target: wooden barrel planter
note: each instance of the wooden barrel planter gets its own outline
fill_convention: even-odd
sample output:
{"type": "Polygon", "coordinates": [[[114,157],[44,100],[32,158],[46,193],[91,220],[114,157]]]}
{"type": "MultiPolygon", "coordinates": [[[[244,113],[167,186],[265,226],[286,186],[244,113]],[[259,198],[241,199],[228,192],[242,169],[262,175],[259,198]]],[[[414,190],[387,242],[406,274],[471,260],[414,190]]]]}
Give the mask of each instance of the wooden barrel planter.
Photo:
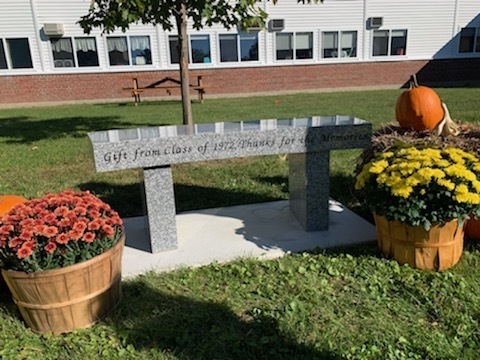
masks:
{"type": "Polygon", "coordinates": [[[393,258],[401,264],[408,264],[415,268],[420,269],[441,271],[450,268],[459,261],[463,251],[464,229],[458,226],[457,220],[450,221],[443,226],[432,226],[428,231],[422,226],[410,226],[398,221],[388,221],[385,217],[374,214],[377,236],[378,245],[382,252],[386,255],[393,258]]]}
{"type": "Polygon", "coordinates": [[[59,334],[69,332],[75,329],[88,327],[92,325],[118,305],[121,299],[121,280],[122,258],[125,236],[111,249],[89,260],[68,267],[31,273],[2,269],[2,274],[27,325],[35,332],[40,334],[49,333],[59,334]]]}

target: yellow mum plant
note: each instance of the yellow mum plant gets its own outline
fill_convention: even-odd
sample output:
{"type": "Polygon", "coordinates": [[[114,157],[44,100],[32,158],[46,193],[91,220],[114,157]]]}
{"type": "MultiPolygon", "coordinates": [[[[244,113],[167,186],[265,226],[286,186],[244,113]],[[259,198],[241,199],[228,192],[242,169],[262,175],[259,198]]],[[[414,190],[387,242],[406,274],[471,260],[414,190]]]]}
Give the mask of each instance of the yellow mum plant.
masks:
{"type": "Polygon", "coordinates": [[[476,155],[454,147],[448,147],[444,149],[428,147],[424,148],[416,147],[395,147],[384,152],[376,154],[371,161],[363,165],[356,178],[355,188],[363,193],[364,198],[371,210],[379,215],[383,215],[389,220],[397,220],[412,225],[422,225],[428,230],[432,224],[442,225],[454,219],[459,220],[460,224],[471,215],[480,216],[480,160],[476,155]]]}

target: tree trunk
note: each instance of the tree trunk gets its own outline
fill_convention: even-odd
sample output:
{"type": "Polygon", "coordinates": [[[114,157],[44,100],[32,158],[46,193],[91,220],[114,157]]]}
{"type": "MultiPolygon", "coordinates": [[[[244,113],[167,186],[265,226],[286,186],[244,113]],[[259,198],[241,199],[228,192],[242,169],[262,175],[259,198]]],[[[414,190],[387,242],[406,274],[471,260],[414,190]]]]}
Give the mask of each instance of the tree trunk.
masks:
{"type": "Polygon", "coordinates": [[[179,60],[180,70],[181,92],[182,100],[183,120],[183,124],[191,126],[193,125],[189,86],[190,84],[188,67],[189,61],[187,26],[187,21],[186,6],[184,1],[181,1],[180,6],[179,13],[177,13],[176,18],[179,42],[179,60]]]}

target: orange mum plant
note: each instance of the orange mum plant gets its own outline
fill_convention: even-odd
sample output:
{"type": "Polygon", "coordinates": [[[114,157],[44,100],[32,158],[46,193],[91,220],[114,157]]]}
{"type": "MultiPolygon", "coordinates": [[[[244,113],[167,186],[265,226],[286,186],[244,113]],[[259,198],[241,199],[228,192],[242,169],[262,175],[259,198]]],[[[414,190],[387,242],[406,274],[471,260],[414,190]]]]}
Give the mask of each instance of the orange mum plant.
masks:
{"type": "Polygon", "coordinates": [[[88,191],[82,192],[67,190],[57,194],[49,194],[41,198],[28,201],[17,205],[0,219],[0,260],[5,268],[19,271],[32,272],[47,270],[69,266],[92,258],[111,248],[121,239],[123,232],[123,224],[118,214],[110,206],[88,191]]]}

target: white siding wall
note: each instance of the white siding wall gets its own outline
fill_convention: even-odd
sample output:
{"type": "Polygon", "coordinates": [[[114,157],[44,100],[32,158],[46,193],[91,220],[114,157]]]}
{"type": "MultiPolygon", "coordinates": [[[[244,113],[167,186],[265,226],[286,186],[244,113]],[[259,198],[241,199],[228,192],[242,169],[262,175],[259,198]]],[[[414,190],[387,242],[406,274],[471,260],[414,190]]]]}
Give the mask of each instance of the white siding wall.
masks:
{"type": "Polygon", "coordinates": [[[39,57],[38,44],[35,31],[33,17],[30,4],[30,0],[16,0],[14,1],[0,1],[0,39],[11,38],[28,38],[31,54],[32,55],[33,69],[24,69],[0,70],[0,74],[25,73],[30,73],[41,70],[41,62],[39,57]]]}
{"type": "MultiPolygon", "coordinates": [[[[407,29],[408,33],[407,46],[407,55],[408,59],[430,59],[434,57],[450,57],[453,55],[450,50],[442,50],[450,41],[452,37],[452,30],[454,21],[455,7],[455,0],[405,0],[399,1],[377,0],[367,0],[367,16],[383,16],[383,25],[381,29],[407,29]]],[[[368,32],[368,41],[371,45],[371,36],[372,32],[368,32]]]]}
{"type": "MultiPolygon", "coordinates": [[[[226,30],[220,24],[197,32],[192,29],[191,33],[210,34],[211,56],[212,63],[206,64],[191,64],[191,68],[220,68],[244,66],[270,66],[292,64],[334,63],[368,61],[409,60],[458,57],[458,33],[463,26],[480,26],[479,12],[480,8],[480,0],[404,0],[400,1],[384,0],[327,0],[322,4],[298,4],[296,0],[279,0],[276,6],[267,1],[261,5],[273,19],[285,19],[285,32],[312,31],[314,36],[314,59],[277,61],[275,57],[275,32],[264,30],[259,33],[259,62],[221,63],[219,53],[218,34],[231,32],[235,33],[237,29],[226,30]],[[405,28],[408,32],[407,51],[405,56],[372,57],[372,30],[366,27],[368,17],[383,17],[383,25],[380,29],[392,30],[405,28]],[[321,35],[323,31],[357,31],[357,58],[338,58],[322,59],[321,54],[321,35]]],[[[10,75],[16,73],[39,73],[121,71],[163,69],[176,69],[179,65],[170,65],[169,54],[168,33],[149,25],[134,25],[127,31],[128,35],[150,35],[153,64],[144,66],[109,66],[105,35],[101,35],[101,30],[94,30],[91,35],[96,37],[100,64],[99,68],[54,68],[49,38],[43,36],[40,40],[40,31],[44,23],[63,23],[66,37],[84,36],[82,29],[76,23],[80,17],[88,12],[90,0],[42,0],[0,1],[0,38],[15,37],[28,37],[35,69],[0,70],[0,75],[10,75]]],[[[113,35],[123,35],[122,31],[116,31],[113,35]]],[[[465,56],[474,56],[479,54],[461,54],[465,56]]]]}

